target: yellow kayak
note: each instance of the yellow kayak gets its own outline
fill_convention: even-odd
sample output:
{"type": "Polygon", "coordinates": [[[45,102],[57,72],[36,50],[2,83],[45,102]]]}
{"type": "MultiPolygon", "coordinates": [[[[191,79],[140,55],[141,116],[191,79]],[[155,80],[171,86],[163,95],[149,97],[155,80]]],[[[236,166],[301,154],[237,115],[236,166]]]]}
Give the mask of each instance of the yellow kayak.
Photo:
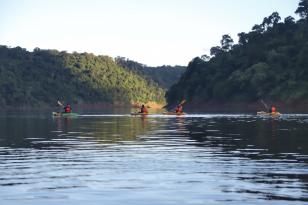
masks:
{"type": "Polygon", "coordinates": [[[258,114],[256,115],[261,116],[269,116],[276,117],[281,115],[281,113],[279,112],[270,113],[262,111],[261,111],[256,113],[258,114]]]}

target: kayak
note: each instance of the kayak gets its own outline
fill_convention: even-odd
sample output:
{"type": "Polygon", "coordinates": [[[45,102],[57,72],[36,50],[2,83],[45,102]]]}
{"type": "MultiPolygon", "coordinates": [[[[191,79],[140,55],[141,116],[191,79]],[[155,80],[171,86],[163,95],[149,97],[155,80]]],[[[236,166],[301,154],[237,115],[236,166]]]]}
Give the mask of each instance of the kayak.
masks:
{"type": "Polygon", "coordinates": [[[267,116],[276,117],[281,115],[281,113],[277,112],[273,113],[269,113],[262,111],[256,113],[258,114],[256,115],[261,116],[267,116]]]}
{"type": "Polygon", "coordinates": [[[78,116],[78,113],[72,113],[74,112],[69,113],[59,112],[52,112],[52,116],[55,117],[74,117],[78,116]]]}
{"type": "Polygon", "coordinates": [[[165,112],[162,114],[167,115],[184,115],[187,113],[181,112],[182,113],[170,112],[165,112]]]}
{"type": "Polygon", "coordinates": [[[144,116],[148,115],[150,113],[131,113],[131,115],[144,116]]]}

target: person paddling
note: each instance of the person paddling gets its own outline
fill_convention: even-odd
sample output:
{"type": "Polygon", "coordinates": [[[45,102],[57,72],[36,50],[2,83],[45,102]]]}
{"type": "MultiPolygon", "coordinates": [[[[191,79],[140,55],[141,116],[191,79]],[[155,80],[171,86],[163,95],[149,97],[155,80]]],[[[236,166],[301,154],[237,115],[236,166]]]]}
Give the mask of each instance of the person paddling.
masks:
{"type": "Polygon", "coordinates": [[[269,113],[273,114],[277,113],[277,110],[275,106],[273,105],[272,104],[270,110],[269,108],[269,113]]]}
{"type": "Polygon", "coordinates": [[[174,112],[178,114],[184,113],[183,112],[183,104],[187,101],[185,99],[183,100],[179,103],[175,109],[175,111],[174,112]]]}
{"type": "Polygon", "coordinates": [[[176,107],[175,112],[176,113],[183,113],[183,108],[182,104],[180,104],[176,107]]]}
{"type": "Polygon", "coordinates": [[[57,104],[63,108],[64,109],[64,113],[71,113],[72,111],[71,105],[69,104],[68,103],[65,107],[58,99],[57,104]]]}
{"type": "Polygon", "coordinates": [[[145,105],[142,105],[140,109],[140,112],[138,113],[148,114],[148,111],[145,105]]]}
{"type": "Polygon", "coordinates": [[[72,110],[70,104],[67,104],[64,108],[64,112],[67,113],[71,113],[72,110]]]}

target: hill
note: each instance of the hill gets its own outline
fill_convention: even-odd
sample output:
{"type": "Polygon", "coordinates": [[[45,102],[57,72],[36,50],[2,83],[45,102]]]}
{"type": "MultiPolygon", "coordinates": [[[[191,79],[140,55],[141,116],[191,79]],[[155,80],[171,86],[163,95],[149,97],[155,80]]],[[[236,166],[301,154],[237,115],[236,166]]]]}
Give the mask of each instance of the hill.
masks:
{"type": "Polygon", "coordinates": [[[57,99],[72,103],[101,103],[120,104],[143,103],[150,102],[163,103],[165,91],[156,84],[149,82],[142,77],[118,65],[111,57],[105,56],[97,56],[87,53],[72,53],[60,52],[56,50],[42,50],[37,48],[30,52],[20,47],[13,48],[9,48],[5,46],[0,46],[0,106],[25,105],[51,105],[55,103],[57,99]]]}
{"type": "Polygon", "coordinates": [[[150,67],[140,63],[127,59],[123,57],[117,57],[115,60],[118,65],[123,67],[147,79],[147,80],[157,84],[165,89],[169,88],[179,80],[181,76],[184,72],[186,68],[187,67],[181,66],[165,66],[167,65],[156,67],[150,67]]]}
{"type": "Polygon", "coordinates": [[[184,99],[193,104],[198,104],[213,102],[256,102],[263,99],[273,102],[281,102],[294,103],[302,101],[308,101],[308,11],[308,0],[301,0],[296,13],[300,15],[301,19],[296,22],[294,18],[290,16],[286,18],[281,23],[281,18],[276,11],[268,17],[265,17],[263,21],[260,25],[255,25],[249,33],[238,33],[239,39],[238,44],[234,45],[233,40],[229,35],[223,35],[221,42],[221,46],[211,47],[211,57],[204,55],[201,58],[197,57],[190,62],[186,71],[177,83],[170,88],[166,95],[168,104],[173,104],[184,99]]]}

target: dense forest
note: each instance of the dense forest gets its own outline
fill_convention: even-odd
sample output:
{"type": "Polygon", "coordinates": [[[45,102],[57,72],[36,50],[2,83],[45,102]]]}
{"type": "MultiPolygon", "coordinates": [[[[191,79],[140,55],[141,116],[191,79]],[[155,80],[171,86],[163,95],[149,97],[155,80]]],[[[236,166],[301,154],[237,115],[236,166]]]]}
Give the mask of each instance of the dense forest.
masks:
{"type": "Polygon", "coordinates": [[[5,46],[0,46],[0,106],[10,105],[53,105],[58,99],[65,102],[76,103],[101,103],[120,104],[143,103],[150,102],[164,103],[165,90],[156,83],[147,80],[141,76],[118,65],[111,57],[105,56],[97,56],[87,53],[72,53],[60,52],[56,50],[44,50],[37,48],[30,52],[20,47],[13,48],[9,48],[5,46]]]}
{"type": "Polygon", "coordinates": [[[233,39],[228,35],[223,35],[220,46],[215,46],[210,49],[210,56],[206,55],[193,59],[189,64],[187,69],[178,82],[170,88],[166,95],[169,104],[173,104],[184,99],[193,104],[213,102],[256,102],[262,99],[273,102],[281,102],[292,103],[308,101],[308,0],[301,0],[295,13],[299,15],[300,19],[296,21],[292,16],[286,17],[283,21],[276,11],[269,16],[264,18],[262,23],[253,26],[252,30],[248,33],[243,32],[238,34],[239,39],[238,44],[234,44],[233,39]]]}
{"type": "Polygon", "coordinates": [[[182,66],[165,66],[167,65],[156,67],[149,67],[143,64],[127,59],[124,57],[119,57],[115,58],[115,60],[118,65],[130,70],[131,71],[145,78],[149,81],[153,82],[155,85],[155,83],[164,88],[167,89],[169,88],[179,80],[181,76],[184,72],[186,67],[182,66]]]}

